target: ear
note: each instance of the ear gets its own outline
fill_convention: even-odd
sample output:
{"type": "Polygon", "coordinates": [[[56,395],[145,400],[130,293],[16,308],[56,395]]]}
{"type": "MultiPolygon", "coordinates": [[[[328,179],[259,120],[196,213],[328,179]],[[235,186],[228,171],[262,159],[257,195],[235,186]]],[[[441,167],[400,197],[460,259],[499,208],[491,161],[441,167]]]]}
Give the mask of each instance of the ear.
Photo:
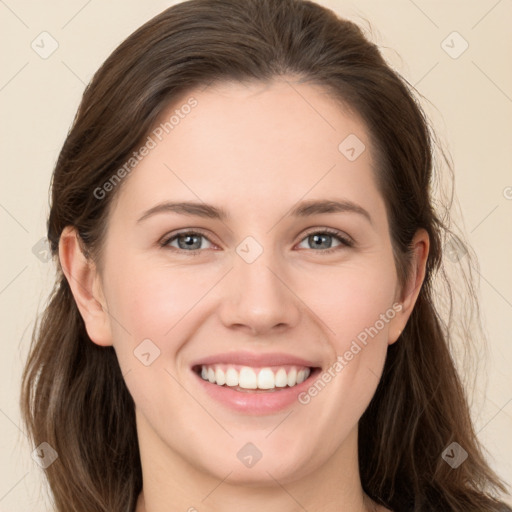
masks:
{"type": "Polygon", "coordinates": [[[107,306],[101,284],[100,276],[93,261],[84,255],[76,229],[71,226],[66,226],[61,235],[59,243],[59,257],[62,269],[70,287],[76,303],[85,324],[88,336],[96,344],[102,346],[112,345],[112,337],[107,306]]]}
{"type": "Polygon", "coordinates": [[[430,246],[428,232],[421,227],[415,234],[411,243],[412,257],[410,268],[410,274],[404,287],[399,292],[399,296],[398,300],[401,304],[401,310],[395,317],[393,321],[393,325],[391,329],[388,344],[392,344],[398,339],[406,324],[413,310],[424,280],[427,260],[430,246]]]}

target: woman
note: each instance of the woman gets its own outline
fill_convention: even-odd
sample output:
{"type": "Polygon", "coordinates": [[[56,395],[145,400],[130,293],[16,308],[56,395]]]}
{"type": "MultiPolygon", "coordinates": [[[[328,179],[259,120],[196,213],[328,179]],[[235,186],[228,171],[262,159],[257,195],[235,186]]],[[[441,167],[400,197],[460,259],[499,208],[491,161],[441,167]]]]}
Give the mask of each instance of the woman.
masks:
{"type": "Polygon", "coordinates": [[[25,419],[36,447],[45,441],[58,456],[46,469],[57,511],[229,511],[233,510],[412,511],[510,511],[495,495],[507,489],[485,462],[472,426],[465,395],[448,349],[449,332],[433,304],[433,277],[442,267],[442,241],[450,229],[434,209],[431,195],[433,150],[427,121],[404,80],[394,73],[356,25],[313,3],[296,0],[191,0],[171,7],[141,27],[115,50],[89,84],[54,171],[48,238],[60,268],[56,287],[39,326],[24,374],[22,404],[25,419]]]}

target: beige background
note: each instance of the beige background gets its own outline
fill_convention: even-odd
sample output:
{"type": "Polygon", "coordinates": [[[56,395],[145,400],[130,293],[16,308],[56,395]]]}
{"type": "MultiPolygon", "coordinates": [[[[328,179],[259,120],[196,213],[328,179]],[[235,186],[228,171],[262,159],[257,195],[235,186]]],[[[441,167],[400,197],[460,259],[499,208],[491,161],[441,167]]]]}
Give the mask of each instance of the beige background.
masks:
{"type": "MultiPolygon", "coordinates": [[[[385,57],[431,102],[426,107],[435,123],[437,131],[451,153],[455,165],[456,189],[467,234],[480,260],[482,310],[489,343],[486,369],[480,372],[473,413],[479,437],[489,451],[492,465],[507,482],[512,482],[512,345],[511,341],[512,319],[512,100],[511,34],[512,6],[511,0],[447,1],[419,0],[367,1],[322,0],[322,4],[359,23],[383,49],[385,57]],[[462,50],[466,40],[469,46],[458,58],[451,58],[462,50]],[[456,30],[462,37],[451,35],[442,47],[442,42],[456,30]]],[[[109,53],[137,27],[172,3],[163,1],[112,0],[108,2],[86,0],[31,2],[23,0],[0,0],[0,29],[3,60],[0,72],[2,183],[0,195],[0,218],[3,247],[0,280],[0,303],[2,335],[0,366],[0,512],[46,511],[43,472],[30,457],[31,448],[21,427],[18,405],[20,374],[28,347],[34,317],[43,304],[52,282],[53,268],[35,255],[32,249],[45,234],[50,174],[87,82],[109,53]],[[40,53],[51,49],[50,36],[38,36],[45,30],[58,42],[58,49],[44,60],[31,46],[33,40],[40,53]]]]}

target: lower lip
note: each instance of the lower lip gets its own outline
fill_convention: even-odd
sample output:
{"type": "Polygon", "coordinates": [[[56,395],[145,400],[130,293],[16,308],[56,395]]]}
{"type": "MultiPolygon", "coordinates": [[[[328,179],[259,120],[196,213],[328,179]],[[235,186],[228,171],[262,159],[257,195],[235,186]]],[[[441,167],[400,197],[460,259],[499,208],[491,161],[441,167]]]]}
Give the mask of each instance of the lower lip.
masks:
{"type": "Polygon", "coordinates": [[[256,392],[246,391],[248,392],[237,391],[227,386],[220,386],[209,382],[198,375],[195,371],[191,370],[197,380],[204,391],[212,398],[223,405],[238,412],[251,415],[260,415],[276,413],[291,406],[293,403],[298,401],[298,395],[309,387],[321,369],[315,368],[310,374],[306,380],[299,384],[292,387],[277,388],[276,391],[256,392]]]}

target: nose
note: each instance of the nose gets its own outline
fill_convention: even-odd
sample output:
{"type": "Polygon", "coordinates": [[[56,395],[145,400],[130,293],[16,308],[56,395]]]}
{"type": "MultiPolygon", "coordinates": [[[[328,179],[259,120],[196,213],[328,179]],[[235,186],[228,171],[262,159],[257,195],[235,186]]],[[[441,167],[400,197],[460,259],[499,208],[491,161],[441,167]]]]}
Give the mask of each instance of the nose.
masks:
{"type": "Polygon", "coordinates": [[[294,327],[300,320],[300,300],[293,292],[293,286],[283,263],[276,261],[271,250],[264,250],[260,256],[250,264],[235,252],[234,257],[233,268],[229,273],[225,284],[219,313],[221,321],[227,328],[244,330],[253,335],[260,335],[288,329],[294,327]]]}

